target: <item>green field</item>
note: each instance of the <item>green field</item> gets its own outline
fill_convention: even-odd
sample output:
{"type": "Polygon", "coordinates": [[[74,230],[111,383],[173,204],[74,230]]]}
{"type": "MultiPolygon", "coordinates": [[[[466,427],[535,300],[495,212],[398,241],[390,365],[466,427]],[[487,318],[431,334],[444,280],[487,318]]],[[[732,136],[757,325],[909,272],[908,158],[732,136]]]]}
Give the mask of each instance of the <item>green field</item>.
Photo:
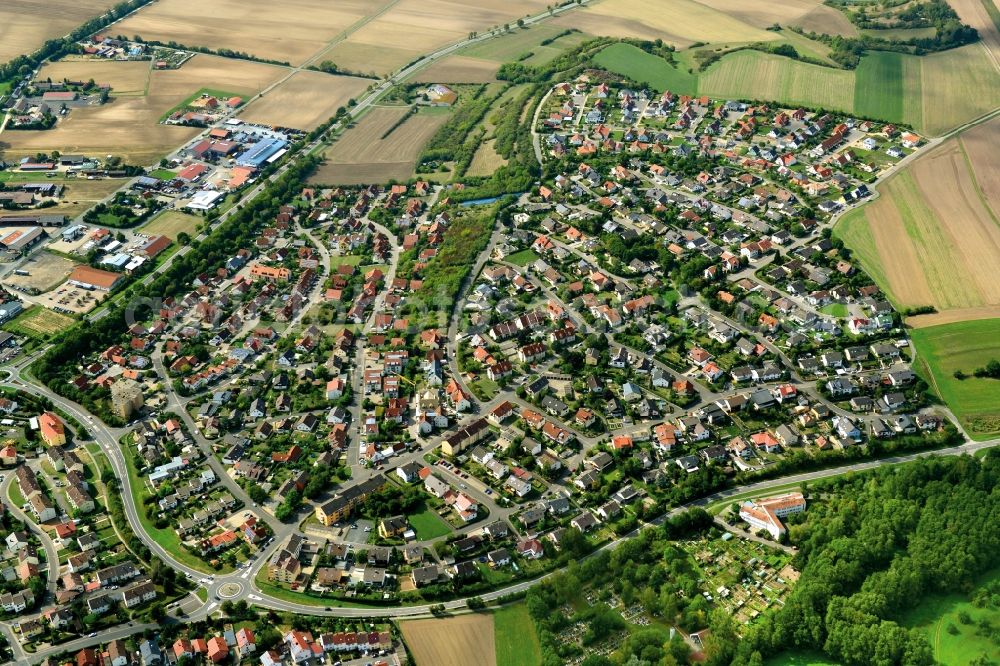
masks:
{"type": "Polygon", "coordinates": [[[847,306],[841,303],[831,303],[819,309],[821,313],[840,318],[847,317],[849,313],[847,306]]]}
{"type": "Polygon", "coordinates": [[[530,249],[525,249],[505,257],[506,262],[519,266],[526,266],[536,261],[540,258],[535,252],[530,249]]]}
{"type": "Polygon", "coordinates": [[[494,625],[497,666],[532,666],[541,663],[541,649],[534,625],[530,617],[525,603],[519,602],[497,610],[494,614],[494,625]]]}
{"type": "Polygon", "coordinates": [[[903,54],[892,52],[874,52],[862,59],[855,72],[854,110],[861,116],[881,119],[897,122],[903,122],[903,97],[904,93],[903,78],[903,54]]]}
{"type": "Polygon", "coordinates": [[[626,76],[639,83],[646,84],[658,90],[669,90],[683,94],[694,94],[698,92],[698,75],[691,73],[685,69],[672,66],[662,58],[648,53],[632,45],[620,43],[609,46],[598,53],[594,58],[597,64],[609,70],[626,76]]]}
{"type": "Polygon", "coordinates": [[[425,507],[421,512],[407,516],[409,523],[416,533],[418,540],[422,541],[435,539],[443,536],[447,534],[451,531],[450,527],[429,507],[425,507]]]}
{"type": "MultiPolygon", "coordinates": [[[[713,97],[768,101],[784,104],[835,110],[911,125],[920,132],[937,135],[980,116],[1000,105],[1000,80],[982,44],[973,44],[924,56],[885,52],[871,52],[863,56],[855,71],[818,65],[754,50],[743,49],[728,53],[702,71],[698,71],[692,49],[676,53],[677,67],[630,44],[612,44],[594,56],[595,63],[609,70],[661,90],[666,89],[685,94],[705,94],[713,97]]],[[[828,61],[826,46],[793,33],[782,35],[801,54],[828,61]]]]}
{"type": "MultiPolygon", "coordinates": [[[[945,666],[963,666],[984,655],[989,663],[996,663],[1000,658],[1000,646],[981,633],[978,624],[984,622],[996,627],[1000,619],[1000,609],[987,607],[978,608],[969,601],[971,597],[961,594],[951,594],[925,598],[915,607],[900,619],[900,624],[918,629],[926,636],[933,649],[935,660],[945,666]],[[959,615],[967,615],[972,623],[966,625],[960,620],[959,615]]],[[[1000,579],[1000,570],[995,570],[980,580],[980,585],[1000,579]]]]}
{"type": "Polygon", "coordinates": [[[958,417],[974,439],[987,439],[1000,434],[1000,380],[971,377],[973,371],[994,359],[1000,359],[1000,318],[946,324],[912,330],[911,334],[916,350],[916,362],[913,367],[958,417]],[[968,375],[966,379],[961,380],[954,378],[954,372],[959,370],[968,375]]]}
{"type": "Polygon", "coordinates": [[[176,172],[165,169],[157,169],[150,172],[150,176],[157,179],[162,180],[171,180],[178,176],[176,172]]]}
{"type": "Polygon", "coordinates": [[[592,36],[580,32],[576,32],[556,38],[560,34],[564,32],[565,28],[548,24],[540,24],[524,29],[518,29],[500,37],[472,45],[460,51],[460,55],[478,58],[500,63],[518,61],[533,65],[545,64],[567,50],[575,47],[592,36]],[[540,43],[550,39],[554,40],[545,46],[540,43]]]}
{"type": "MultiPolygon", "coordinates": [[[[160,529],[155,526],[146,514],[144,498],[150,494],[144,479],[139,476],[134,464],[132,452],[125,449],[124,455],[131,487],[137,504],[139,520],[144,531],[148,534],[169,553],[177,561],[193,569],[207,573],[229,573],[235,569],[229,565],[223,565],[218,570],[214,570],[204,561],[184,548],[176,531],[171,527],[160,529]]],[[[122,448],[128,448],[123,443],[122,448]]]]}

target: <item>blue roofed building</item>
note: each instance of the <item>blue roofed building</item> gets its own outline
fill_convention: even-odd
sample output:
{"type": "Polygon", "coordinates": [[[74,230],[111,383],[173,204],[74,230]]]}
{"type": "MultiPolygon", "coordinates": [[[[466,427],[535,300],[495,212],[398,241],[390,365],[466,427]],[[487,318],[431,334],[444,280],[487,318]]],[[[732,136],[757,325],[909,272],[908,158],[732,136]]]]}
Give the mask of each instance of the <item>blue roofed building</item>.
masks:
{"type": "Polygon", "coordinates": [[[287,145],[287,141],[273,137],[266,138],[254,144],[236,158],[236,165],[255,168],[259,168],[264,164],[272,157],[284,149],[287,145]]]}

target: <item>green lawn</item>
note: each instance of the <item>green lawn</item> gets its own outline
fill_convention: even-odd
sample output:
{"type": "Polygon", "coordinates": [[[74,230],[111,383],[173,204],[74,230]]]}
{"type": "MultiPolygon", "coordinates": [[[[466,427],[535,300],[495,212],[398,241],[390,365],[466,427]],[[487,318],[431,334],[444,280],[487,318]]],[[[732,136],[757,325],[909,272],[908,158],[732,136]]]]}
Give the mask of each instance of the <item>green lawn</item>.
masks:
{"type": "Polygon", "coordinates": [[[362,255],[342,255],[340,256],[331,256],[331,270],[335,269],[341,265],[345,265],[358,266],[364,258],[362,255]]]}
{"type": "Polygon", "coordinates": [[[682,68],[675,67],[662,58],[648,53],[632,45],[619,43],[607,47],[594,57],[595,62],[608,70],[628,77],[641,84],[647,84],[657,90],[670,90],[676,93],[687,94],[695,94],[698,90],[698,76],[682,68]]]}
{"type": "Polygon", "coordinates": [[[8,496],[13,506],[20,508],[25,504],[25,500],[19,489],[18,482],[17,484],[16,480],[11,482],[8,488],[8,496]]]}
{"type": "Polygon", "coordinates": [[[505,257],[506,262],[519,266],[526,266],[538,260],[539,256],[531,249],[525,249],[505,257]]]}
{"type": "Polygon", "coordinates": [[[166,169],[157,169],[149,173],[151,177],[161,180],[170,180],[174,179],[177,175],[177,173],[166,169]]]}
{"type": "Polygon", "coordinates": [[[819,310],[821,313],[840,318],[847,317],[849,313],[847,306],[841,303],[832,303],[823,307],[819,310]]]}
{"type": "Polygon", "coordinates": [[[903,78],[903,54],[892,52],[872,52],[861,60],[855,72],[855,112],[862,116],[898,122],[903,120],[904,83],[903,78]]]}
{"type": "Polygon", "coordinates": [[[524,601],[500,608],[494,614],[494,625],[497,666],[533,666],[542,662],[539,640],[524,601]]]}
{"type": "MultiPolygon", "coordinates": [[[[990,640],[989,636],[982,635],[977,625],[984,621],[995,627],[1000,621],[1000,611],[996,608],[976,608],[970,601],[970,597],[962,594],[951,594],[928,597],[922,600],[900,619],[900,624],[918,629],[926,636],[933,649],[936,662],[945,666],[963,666],[984,655],[990,664],[1000,661],[1000,645],[990,640]],[[959,614],[967,614],[971,624],[963,624],[959,618],[959,614]]],[[[988,573],[981,581],[981,585],[1000,578],[1000,568],[988,573]]]]}
{"type": "Polygon", "coordinates": [[[161,529],[156,528],[146,514],[145,509],[144,498],[150,494],[144,480],[140,478],[134,466],[131,452],[126,450],[124,457],[127,466],[130,483],[138,508],[138,514],[142,529],[167,551],[177,561],[193,569],[207,573],[229,573],[235,569],[229,565],[224,565],[218,570],[212,569],[205,561],[187,551],[182,545],[180,538],[172,527],[161,529]]]}
{"type": "Polygon", "coordinates": [[[994,359],[1000,359],[1000,318],[955,323],[915,329],[910,333],[916,349],[916,361],[914,368],[959,418],[974,439],[987,439],[1000,433],[1000,380],[971,377],[975,369],[994,359]],[[970,376],[962,380],[955,378],[954,373],[959,370],[970,376]]]}
{"type": "Polygon", "coordinates": [[[422,541],[436,539],[445,535],[451,531],[450,527],[438,516],[434,510],[428,507],[424,507],[424,509],[418,513],[408,516],[409,523],[416,533],[418,540],[422,541]]]}

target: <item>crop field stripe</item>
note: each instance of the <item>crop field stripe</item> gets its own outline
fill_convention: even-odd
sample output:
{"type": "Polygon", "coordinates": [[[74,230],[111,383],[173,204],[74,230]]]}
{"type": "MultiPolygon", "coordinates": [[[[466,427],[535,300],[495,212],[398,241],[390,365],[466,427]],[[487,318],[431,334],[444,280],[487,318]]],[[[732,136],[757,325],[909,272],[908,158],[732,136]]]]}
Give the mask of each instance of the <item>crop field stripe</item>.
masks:
{"type": "Polygon", "coordinates": [[[658,90],[669,90],[683,94],[694,94],[698,92],[698,76],[673,66],[662,58],[648,53],[632,45],[620,43],[611,45],[599,52],[594,58],[595,62],[606,69],[630,78],[640,83],[645,83],[658,90]]]}
{"type": "Polygon", "coordinates": [[[903,69],[902,54],[891,52],[873,52],[863,58],[855,71],[855,112],[862,116],[887,120],[893,122],[903,122],[903,69]]]}

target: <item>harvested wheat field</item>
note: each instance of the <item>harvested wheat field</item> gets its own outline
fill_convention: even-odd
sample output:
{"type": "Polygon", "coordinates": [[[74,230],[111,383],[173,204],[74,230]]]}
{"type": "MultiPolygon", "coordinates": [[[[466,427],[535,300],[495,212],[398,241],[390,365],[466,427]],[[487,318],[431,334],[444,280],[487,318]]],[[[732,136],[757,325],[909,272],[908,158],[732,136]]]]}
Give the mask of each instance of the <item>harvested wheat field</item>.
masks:
{"type": "Polygon", "coordinates": [[[466,173],[469,177],[485,176],[489,176],[502,166],[507,165],[507,160],[497,153],[494,146],[495,140],[491,139],[484,142],[479,146],[474,154],[466,173]]]}
{"type": "Polygon", "coordinates": [[[18,0],[16,1],[0,2],[0,63],[4,63],[19,55],[33,52],[42,46],[45,41],[65,36],[84,22],[103,13],[117,3],[113,0],[18,0]]]}
{"type": "Polygon", "coordinates": [[[772,0],[696,0],[698,4],[706,6],[753,26],[760,28],[767,28],[777,23],[782,25],[795,23],[801,17],[823,5],[819,0],[784,0],[779,3],[772,0]]]}
{"type": "Polygon", "coordinates": [[[287,71],[282,68],[248,61],[234,60],[199,54],[187,62],[181,69],[153,71],[150,75],[149,93],[145,96],[117,98],[102,106],[75,109],[51,131],[8,131],[0,135],[0,156],[17,157],[56,150],[66,153],[80,153],[101,156],[114,153],[132,164],[149,164],[199,133],[196,128],[163,125],[158,123],[163,114],[202,88],[224,90],[249,97],[276,80],[287,71]]]}
{"type": "Polygon", "coordinates": [[[443,619],[431,619],[400,622],[400,629],[417,665],[450,666],[467,666],[471,664],[478,666],[496,666],[494,627],[493,617],[488,615],[471,614],[443,619]]]}
{"type": "Polygon", "coordinates": [[[940,135],[953,128],[983,115],[1000,106],[1000,74],[983,41],[943,52],[920,57],[921,69],[920,83],[922,98],[922,127],[925,133],[932,135],[940,135]]]}
{"type": "Polygon", "coordinates": [[[495,26],[514,22],[519,17],[544,11],[546,6],[545,0],[478,0],[473,11],[469,3],[458,0],[400,0],[392,8],[360,27],[346,38],[318,57],[318,61],[331,60],[346,71],[384,75],[414,60],[420,55],[433,51],[445,45],[465,39],[470,32],[482,32],[495,26]]]}
{"type": "Polygon", "coordinates": [[[168,210],[159,214],[142,227],[138,231],[149,236],[164,235],[176,241],[179,233],[183,232],[193,237],[197,235],[197,225],[204,220],[197,216],[174,210],[168,210]]]}
{"type": "Polygon", "coordinates": [[[64,191],[57,205],[45,211],[54,214],[60,214],[72,219],[82,214],[99,202],[108,197],[123,186],[128,179],[103,179],[87,180],[79,177],[78,179],[70,179],[63,183],[64,191]]]}
{"type": "Polygon", "coordinates": [[[686,47],[696,42],[715,43],[739,43],[761,41],[772,41],[781,38],[778,34],[755,27],[723,12],[693,0],[672,0],[668,3],[651,4],[642,0],[599,0],[579,10],[570,11],[552,20],[566,28],[575,28],[593,35],[654,40],[659,38],[678,47],[686,47]]]}
{"type": "Polygon", "coordinates": [[[498,63],[466,56],[451,55],[438,61],[421,71],[411,80],[415,82],[434,83],[488,83],[496,81],[495,75],[498,69],[498,63]]]}
{"type": "MultiPolygon", "coordinates": [[[[995,119],[957,138],[948,141],[915,161],[909,168],[893,177],[883,186],[878,200],[849,214],[838,226],[838,232],[880,284],[901,307],[915,307],[932,305],[940,312],[962,310],[977,318],[991,306],[1000,305],[1000,284],[995,277],[1000,271],[1000,226],[997,221],[1000,210],[1000,163],[994,151],[1000,137],[1000,120],[995,119]]],[[[935,323],[951,320],[940,316],[935,323]]]]}
{"type": "MultiPolygon", "coordinates": [[[[854,36],[858,34],[857,27],[840,11],[824,4],[818,4],[814,9],[787,23],[800,28],[807,32],[813,32],[821,34],[848,36],[854,36]]],[[[783,20],[782,25],[787,24],[783,20]]]]}
{"type": "Polygon", "coordinates": [[[40,80],[50,79],[57,82],[65,80],[85,82],[92,79],[98,84],[109,84],[112,89],[112,96],[140,96],[145,94],[151,72],[150,61],[113,61],[89,59],[46,62],[39,75],[40,80]]]}
{"type": "Polygon", "coordinates": [[[175,41],[179,44],[245,52],[261,58],[299,65],[324,48],[350,26],[381,9],[383,3],[366,0],[339,0],[333,3],[322,0],[283,0],[279,2],[265,2],[261,0],[216,0],[206,3],[199,0],[159,0],[118,24],[114,30],[116,34],[139,35],[145,39],[163,42],[175,41]]]}
{"type": "Polygon", "coordinates": [[[997,73],[1000,73],[1000,27],[991,16],[984,3],[991,3],[996,7],[995,0],[949,0],[949,3],[958,15],[962,22],[974,28],[978,31],[981,41],[981,45],[988,53],[997,73]]]}
{"type": "Polygon", "coordinates": [[[370,80],[356,77],[338,76],[312,71],[300,71],[260,98],[255,100],[240,112],[240,118],[252,122],[306,130],[311,130],[334,115],[339,107],[346,105],[349,99],[356,97],[370,85],[370,80]]]}
{"type": "Polygon", "coordinates": [[[413,175],[417,157],[422,147],[449,116],[439,110],[424,110],[407,118],[403,123],[392,130],[393,126],[409,112],[407,107],[377,107],[364,116],[354,127],[346,131],[325,153],[325,162],[310,180],[323,184],[363,184],[384,182],[391,179],[406,180],[413,175]],[[390,134],[382,138],[391,129],[390,134]]]}

